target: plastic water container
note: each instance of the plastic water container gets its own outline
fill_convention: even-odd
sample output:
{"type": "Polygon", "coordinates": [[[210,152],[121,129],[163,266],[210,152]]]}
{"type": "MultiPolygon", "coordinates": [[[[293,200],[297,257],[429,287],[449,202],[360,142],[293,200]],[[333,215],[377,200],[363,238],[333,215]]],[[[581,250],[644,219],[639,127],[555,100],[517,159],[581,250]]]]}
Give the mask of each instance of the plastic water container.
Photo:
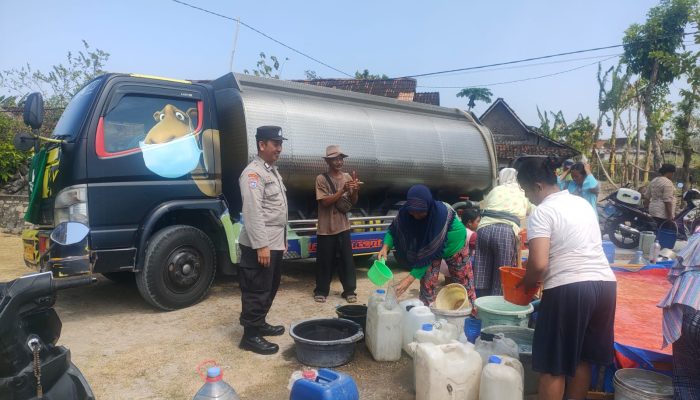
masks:
{"type": "Polygon", "coordinates": [[[433,324],[424,324],[421,329],[415,332],[412,344],[409,344],[409,349],[407,353],[412,356],[415,352],[415,347],[421,343],[432,343],[437,345],[450,343],[458,340],[460,332],[452,325],[443,320],[439,320],[433,324]]]}
{"type": "Polygon", "coordinates": [[[305,369],[301,370],[297,370],[292,373],[288,385],[288,390],[291,390],[295,382],[301,379],[315,380],[318,373],[318,371],[314,369],[305,369]]]}
{"type": "Polygon", "coordinates": [[[649,256],[649,262],[652,264],[656,263],[661,247],[658,240],[652,244],[650,245],[649,256]]]}
{"type": "Polygon", "coordinates": [[[603,250],[607,259],[610,264],[613,264],[615,261],[616,246],[610,241],[606,240],[603,240],[602,243],[603,250]]]}
{"type": "Polygon", "coordinates": [[[464,334],[469,343],[474,343],[479,336],[482,328],[482,324],[481,320],[471,316],[466,318],[464,322],[464,334]]]}
{"type": "Polygon", "coordinates": [[[223,373],[219,367],[211,367],[207,369],[207,373],[205,383],[198,391],[193,398],[193,400],[210,400],[214,399],[221,400],[240,400],[240,398],[232,387],[223,380],[223,373]]]}
{"type": "Polygon", "coordinates": [[[425,324],[433,324],[436,320],[435,315],[431,312],[429,307],[426,306],[422,305],[414,306],[409,305],[408,312],[405,307],[400,307],[402,311],[402,348],[408,353],[410,353],[409,348],[409,344],[414,341],[414,336],[419,329],[425,324]]]}
{"type": "Polygon", "coordinates": [[[414,357],[416,396],[416,400],[479,400],[479,387],[482,369],[481,357],[473,349],[470,344],[465,344],[454,342],[448,344],[436,345],[432,343],[421,343],[416,346],[416,353],[414,357]]]}
{"type": "Polygon", "coordinates": [[[502,333],[492,334],[482,332],[481,336],[475,340],[475,351],[481,355],[483,366],[486,366],[491,356],[496,355],[503,355],[511,357],[517,360],[519,359],[519,348],[517,343],[513,340],[504,336],[502,333]]]}
{"type": "Polygon", "coordinates": [[[389,308],[386,307],[386,302],[373,303],[368,309],[367,322],[367,331],[365,334],[365,342],[368,349],[376,361],[397,361],[401,358],[402,344],[402,332],[401,325],[402,313],[399,307],[389,308]]]}
{"type": "Polygon", "coordinates": [[[518,346],[519,356],[519,360],[523,366],[524,370],[524,386],[525,396],[538,394],[538,387],[540,374],[532,369],[532,347],[534,335],[534,329],[512,326],[492,326],[483,330],[483,332],[493,334],[502,333],[505,337],[513,340],[518,346]]]}
{"type": "Polygon", "coordinates": [[[349,375],[328,369],[318,369],[318,375],[315,380],[301,379],[295,382],[290,393],[290,400],[359,400],[359,392],[356,384],[353,379],[349,375]]]}
{"type": "Polygon", "coordinates": [[[651,244],[653,244],[656,239],[656,234],[652,231],[642,231],[640,234],[640,240],[638,250],[641,250],[644,257],[649,257],[649,251],[651,244]]]}
{"type": "Polygon", "coordinates": [[[478,312],[478,316],[482,323],[482,329],[494,325],[501,325],[520,326],[527,327],[529,315],[534,311],[532,304],[521,306],[510,303],[504,300],[503,296],[484,296],[476,299],[475,302],[478,312]]]}
{"type": "Polygon", "coordinates": [[[519,361],[509,357],[491,356],[488,361],[488,363],[483,369],[480,382],[479,396],[479,400],[523,400],[523,367],[519,361]]]}
{"type": "Polygon", "coordinates": [[[369,335],[369,331],[376,331],[376,317],[374,319],[370,319],[368,315],[373,314],[376,316],[377,310],[377,306],[385,300],[386,291],[383,289],[376,289],[370,296],[367,303],[368,304],[366,321],[365,328],[365,342],[368,349],[376,344],[372,343],[376,335],[369,335]]]}

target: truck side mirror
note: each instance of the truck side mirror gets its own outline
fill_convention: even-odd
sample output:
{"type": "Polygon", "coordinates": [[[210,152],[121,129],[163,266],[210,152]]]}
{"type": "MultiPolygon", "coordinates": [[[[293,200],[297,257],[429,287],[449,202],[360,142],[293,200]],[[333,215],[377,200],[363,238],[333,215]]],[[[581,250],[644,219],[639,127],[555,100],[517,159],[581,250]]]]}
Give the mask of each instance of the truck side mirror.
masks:
{"type": "Polygon", "coordinates": [[[42,96],[40,92],[34,92],[29,95],[25,101],[23,113],[24,124],[29,125],[32,129],[38,129],[42,126],[43,122],[44,110],[44,104],[42,96]]]}
{"type": "Polygon", "coordinates": [[[20,132],[15,135],[13,141],[14,146],[18,151],[24,152],[29,150],[34,147],[35,143],[37,139],[32,135],[24,132],[20,132]]]}

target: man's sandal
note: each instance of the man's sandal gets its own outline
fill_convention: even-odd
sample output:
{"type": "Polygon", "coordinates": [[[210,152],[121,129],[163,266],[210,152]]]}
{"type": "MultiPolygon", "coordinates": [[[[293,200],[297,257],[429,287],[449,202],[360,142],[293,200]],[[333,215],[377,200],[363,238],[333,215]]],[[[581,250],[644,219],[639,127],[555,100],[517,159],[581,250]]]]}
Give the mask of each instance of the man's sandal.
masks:
{"type": "Polygon", "coordinates": [[[319,295],[315,295],[314,298],[315,302],[320,303],[325,303],[326,301],[326,296],[319,295]]]}
{"type": "Polygon", "coordinates": [[[345,298],[348,303],[356,303],[357,301],[357,296],[355,295],[349,295],[345,297],[345,298]]]}

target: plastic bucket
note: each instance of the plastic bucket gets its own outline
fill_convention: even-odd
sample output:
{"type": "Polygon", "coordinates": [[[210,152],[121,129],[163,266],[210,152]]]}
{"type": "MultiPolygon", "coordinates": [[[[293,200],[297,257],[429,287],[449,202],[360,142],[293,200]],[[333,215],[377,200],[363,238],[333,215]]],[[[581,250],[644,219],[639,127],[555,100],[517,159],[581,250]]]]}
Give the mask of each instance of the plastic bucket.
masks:
{"type": "Polygon", "coordinates": [[[366,305],[344,305],[336,308],[336,313],[339,318],[346,319],[350,320],[360,325],[364,331],[366,326],[366,322],[367,312],[368,309],[366,305]]]}
{"type": "Polygon", "coordinates": [[[656,238],[659,242],[660,246],[662,249],[666,248],[673,249],[677,238],[677,229],[667,228],[663,226],[670,224],[662,224],[657,232],[657,236],[656,238]]]}
{"type": "Polygon", "coordinates": [[[442,288],[437,295],[434,304],[435,308],[442,310],[459,310],[465,307],[465,302],[468,302],[468,296],[466,288],[462,285],[458,283],[452,283],[442,288]]]}
{"type": "Polygon", "coordinates": [[[612,264],[615,262],[616,247],[615,246],[611,241],[605,240],[603,241],[602,242],[602,247],[605,255],[609,263],[612,264]]]}
{"type": "Polygon", "coordinates": [[[525,396],[537,394],[538,390],[539,373],[532,370],[532,346],[534,335],[534,329],[516,326],[512,326],[496,325],[483,329],[482,332],[493,334],[502,333],[507,338],[511,339],[517,343],[519,350],[519,357],[524,369],[524,392],[525,396]]]}
{"type": "Polygon", "coordinates": [[[673,389],[672,378],[652,371],[632,368],[616,370],[613,380],[616,400],[654,400],[673,399],[673,389]]]}
{"type": "Polygon", "coordinates": [[[517,305],[506,301],[502,296],[484,296],[476,299],[475,303],[478,313],[478,318],[482,320],[482,330],[490,326],[497,325],[519,326],[524,327],[528,327],[528,318],[534,309],[531,303],[524,306],[517,305]]]}
{"type": "Polygon", "coordinates": [[[376,260],[368,271],[367,275],[369,279],[374,285],[378,286],[382,286],[392,279],[393,275],[392,271],[388,268],[383,260],[376,260]]]}
{"type": "Polygon", "coordinates": [[[538,290],[538,287],[532,289],[526,290],[524,286],[515,287],[521,282],[525,275],[526,270],[522,268],[508,267],[499,267],[501,278],[501,282],[505,300],[514,304],[524,306],[530,303],[538,290]]]}

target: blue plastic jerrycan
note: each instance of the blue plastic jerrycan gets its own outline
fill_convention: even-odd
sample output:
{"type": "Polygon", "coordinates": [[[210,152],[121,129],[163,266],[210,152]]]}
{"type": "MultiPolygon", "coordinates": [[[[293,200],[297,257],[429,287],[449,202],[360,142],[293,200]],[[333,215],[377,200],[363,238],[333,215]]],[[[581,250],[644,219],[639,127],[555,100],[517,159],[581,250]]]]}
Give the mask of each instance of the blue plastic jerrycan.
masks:
{"type": "Polygon", "coordinates": [[[359,392],[357,386],[352,377],[348,375],[328,369],[319,369],[318,374],[315,380],[300,379],[295,382],[290,393],[290,400],[359,400],[359,392]]]}

